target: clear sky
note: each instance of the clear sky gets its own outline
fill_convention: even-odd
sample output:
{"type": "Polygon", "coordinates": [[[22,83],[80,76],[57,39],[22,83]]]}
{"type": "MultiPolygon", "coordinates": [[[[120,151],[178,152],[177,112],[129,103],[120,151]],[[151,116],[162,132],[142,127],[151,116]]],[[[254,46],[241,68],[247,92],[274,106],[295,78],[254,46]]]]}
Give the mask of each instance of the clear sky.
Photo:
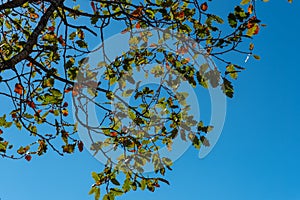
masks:
{"type": "MultiPolygon", "coordinates": [[[[300,31],[300,21],[299,15],[300,3],[296,1],[292,4],[288,4],[285,0],[271,0],[271,2],[258,5],[258,13],[263,22],[268,25],[255,40],[255,50],[262,57],[261,61],[249,60],[246,66],[247,70],[243,72],[235,83],[235,96],[232,100],[228,100],[227,114],[224,130],[217,144],[211,153],[203,159],[198,159],[198,152],[191,148],[175,163],[172,172],[166,173],[171,186],[163,186],[154,193],[146,192],[131,192],[118,199],[135,200],[141,199],[150,200],[176,199],[229,200],[250,200],[254,199],[265,200],[300,200],[300,144],[299,126],[300,116],[300,98],[299,81],[300,67],[299,63],[300,31]]],[[[34,157],[31,162],[0,159],[0,200],[37,200],[70,199],[75,200],[94,199],[87,194],[93,181],[89,173],[102,169],[102,165],[85,150],[83,153],[77,153],[70,156],[60,157],[52,152],[38,158],[34,157]]],[[[215,2],[212,9],[224,14],[230,7],[229,3],[221,3],[215,2]]],[[[10,134],[21,134],[16,131],[10,134]]]]}

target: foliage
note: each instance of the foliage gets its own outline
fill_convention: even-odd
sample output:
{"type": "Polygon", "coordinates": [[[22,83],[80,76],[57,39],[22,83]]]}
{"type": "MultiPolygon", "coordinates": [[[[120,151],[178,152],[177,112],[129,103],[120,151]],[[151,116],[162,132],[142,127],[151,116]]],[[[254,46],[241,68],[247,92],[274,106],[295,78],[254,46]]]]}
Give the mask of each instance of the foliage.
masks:
{"type": "MultiPolygon", "coordinates": [[[[183,140],[189,140],[197,150],[203,145],[210,146],[205,136],[213,127],[196,120],[188,114],[189,107],[185,103],[186,93],[168,93],[168,87],[173,87],[176,83],[187,82],[194,87],[220,87],[228,97],[232,98],[234,91],[232,82],[244,68],[227,60],[225,55],[230,52],[247,55],[259,59],[259,56],[253,54],[254,45],[250,40],[258,33],[262,25],[256,14],[254,0],[244,0],[224,19],[210,12],[210,2],[193,0],[189,1],[173,0],[146,0],[141,2],[126,0],[113,1],[93,0],[86,7],[86,2],[61,0],[13,0],[0,4],[1,47],[0,68],[0,96],[10,103],[11,111],[3,114],[0,118],[0,155],[7,158],[18,159],[24,158],[28,161],[44,154],[50,149],[61,155],[74,153],[77,149],[83,152],[83,142],[76,138],[77,124],[70,119],[71,107],[68,102],[70,97],[80,102],[82,98],[88,99],[94,103],[103,114],[102,123],[96,127],[88,127],[88,129],[106,137],[104,141],[93,142],[91,148],[96,154],[101,153],[106,157],[105,147],[121,148],[124,152],[116,163],[108,158],[104,170],[99,173],[93,172],[92,176],[95,182],[88,194],[95,194],[95,200],[100,198],[100,188],[106,191],[102,198],[111,200],[128,192],[136,189],[155,191],[162,183],[170,184],[164,177],[167,170],[171,170],[173,162],[168,158],[160,156],[158,152],[159,147],[167,146],[171,150],[173,141],[178,136],[183,140]],[[87,55],[93,52],[91,38],[104,42],[106,30],[115,25],[121,28],[123,35],[130,31],[155,27],[165,31],[165,41],[175,31],[180,34],[175,37],[190,37],[196,42],[180,43],[175,53],[167,52],[159,43],[149,45],[153,48],[137,48],[147,44],[147,35],[139,34],[131,39],[131,50],[125,53],[115,60],[98,63],[98,67],[106,69],[101,83],[97,81],[95,72],[89,69],[86,59],[87,55]],[[167,80],[157,88],[146,87],[138,88],[139,83],[132,79],[133,69],[144,70],[167,80]],[[193,52],[188,56],[192,58],[200,53],[207,59],[218,59],[224,66],[221,70],[214,66],[203,65],[199,68],[191,61],[183,56],[189,53],[187,49],[195,49],[193,45],[201,45],[204,52],[193,52]],[[12,142],[6,139],[7,132],[12,126],[25,131],[33,142],[14,147],[12,142]],[[146,163],[152,163],[156,173],[153,177],[143,174],[146,163]],[[133,96],[137,104],[128,106],[121,98],[133,96]],[[123,91],[120,96],[112,91],[113,85],[123,91]],[[131,127],[122,125],[123,120],[130,120],[131,127]],[[124,90],[128,84],[134,85],[135,90],[124,90]],[[118,100],[113,111],[109,108],[116,98],[118,100]],[[156,64],[152,69],[145,69],[148,64],[156,64]],[[84,80],[78,85],[79,76],[84,80]],[[250,46],[242,50],[245,43],[250,46]],[[81,92],[88,88],[88,93],[81,92]],[[164,78],[172,72],[168,79],[164,78]]],[[[84,105],[79,103],[75,109],[82,110],[84,105]]],[[[81,119],[75,114],[79,123],[81,119]]]]}

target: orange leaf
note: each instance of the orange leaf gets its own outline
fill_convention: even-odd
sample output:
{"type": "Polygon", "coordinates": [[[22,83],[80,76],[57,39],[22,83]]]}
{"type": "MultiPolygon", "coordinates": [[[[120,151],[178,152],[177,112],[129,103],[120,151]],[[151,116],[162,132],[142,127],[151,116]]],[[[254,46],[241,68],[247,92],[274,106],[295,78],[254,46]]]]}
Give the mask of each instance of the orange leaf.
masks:
{"type": "Polygon", "coordinates": [[[66,46],[66,43],[65,43],[63,38],[61,34],[59,38],[58,37],[58,41],[62,46],[66,46]]]}
{"type": "Polygon", "coordinates": [[[141,28],[139,21],[136,25],[136,28],[139,29],[140,29],[140,26],[141,28]]]}
{"type": "Polygon", "coordinates": [[[30,13],[30,18],[34,18],[35,19],[39,18],[39,15],[35,13],[30,13]]]}
{"type": "Polygon", "coordinates": [[[64,92],[67,93],[68,93],[73,90],[73,87],[69,87],[65,89],[64,92]]]}
{"type": "Polygon", "coordinates": [[[63,109],[62,112],[63,116],[65,116],[65,117],[69,115],[67,114],[69,114],[67,109],[63,109]]]}
{"type": "Polygon", "coordinates": [[[253,34],[255,35],[259,33],[260,28],[259,25],[256,24],[256,26],[255,30],[253,34]]]}
{"type": "Polygon", "coordinates": [[[27,105],[32,108],[35,109],[33,108],[37,108],[36,107],[33,101],[26,101],[27,105]]]}
{"type": "Polygon", "coordinates": [[[201,3],[201,7],[200,7],[202,11],[206,11],[208,8],[208,6],[206,2],[205,1],[202,5],[201,3]]]}
{"type": "MultiPolygon", "coordinates": [[[[140,7],[136,7],[138,8],[132,12],[131,15],[134,17],[138,17],[142,15],[143,6],[138,6],[140,7]]],[[[130,18],[130,20],[133,20],[133,18],[130,18]]]]}
{"type": "Polygon", "coordinates": [[[20,95],[24,94],[23,93],[23,86],[21,84],[17,83],[15,86],[14,92],[15,92],[20,95]]]}
{"type": "Polygon", "coordinates": [[[253,5],[251,3],[248,8],[248,13],[252,14],[253,10],[253,5]]]}
{"type": "Polygon", "coordinates": [[[112,132],[109,134],[113,137],[115,137],[119,134],[116,132],[112,132]]]}

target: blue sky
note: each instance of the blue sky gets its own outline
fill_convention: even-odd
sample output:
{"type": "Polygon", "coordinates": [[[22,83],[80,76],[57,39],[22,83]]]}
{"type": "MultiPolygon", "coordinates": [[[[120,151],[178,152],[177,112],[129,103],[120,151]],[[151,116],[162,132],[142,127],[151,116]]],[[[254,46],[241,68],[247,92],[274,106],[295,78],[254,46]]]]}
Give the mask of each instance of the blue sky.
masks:
{"type": "MultiPolygon", "coordinates": [[[[300,30],[299,11],[300,2],[296,2],[291,5],[284,1],[274,0],[265,4],[259,4],[258,9],[259,16],[267,26],[255,40],[255,50],[262,58],[259,62],[251,59],[247,64],[247,70],[243,72],[235,83],[235,98],[228,100],[227,114],[224,130],[217,144],[211,153],[203,159],[198,159],[198,152],[191,148],[174,164],[174,170],[166,175],[172,186],[163,186],[154,193],[146,192],[132,192],[118,199],[135,200],[139,199],[152,200],[173,199],[234,200],[247,199],[278,200],[300,200],[300,164],[299,129],[300,111],[299,76],[300,72],[299,63],[300,30]]],[[[102,170],[102,165],[86,151],[83,152],[61,158],[51,151],[43,157],[33,158],[31,162],[0,159],[0,168],[1,172],[0,195],[1,200],[12,200],[19,199],[30,200],[71,199],[75,200],[94,199],[87,194],[93,181],[89,173],[102,170]]],[[[212,9],[224,12],[232,5],[215,2],[212,9]]],[[[19,134],[17,131],[11,134],[19,134]]]]}

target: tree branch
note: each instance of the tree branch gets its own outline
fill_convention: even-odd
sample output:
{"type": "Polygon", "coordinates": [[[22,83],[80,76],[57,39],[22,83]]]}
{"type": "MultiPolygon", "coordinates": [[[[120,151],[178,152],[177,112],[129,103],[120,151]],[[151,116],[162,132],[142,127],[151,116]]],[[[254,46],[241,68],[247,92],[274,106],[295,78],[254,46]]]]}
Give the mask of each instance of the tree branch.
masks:
{"type": "MultiPolygon", "coordinates": [[[[25,46],[22,50],[21,52],[14,56],[10,59],[1,63],[0,64],[0,71],[7,69],[12,69],[16,64],[25,59],[29,56],[32,51],[33,48],[37,43],[38,38],[43,30],[47,24],[49,19],[52,15],[56,8],[52,3],[41,18],[39,22],[32,33],[29,37],[25,46]]],[[[65,0],[58,0],[60,3],[64,1],[65,0]]]]}

